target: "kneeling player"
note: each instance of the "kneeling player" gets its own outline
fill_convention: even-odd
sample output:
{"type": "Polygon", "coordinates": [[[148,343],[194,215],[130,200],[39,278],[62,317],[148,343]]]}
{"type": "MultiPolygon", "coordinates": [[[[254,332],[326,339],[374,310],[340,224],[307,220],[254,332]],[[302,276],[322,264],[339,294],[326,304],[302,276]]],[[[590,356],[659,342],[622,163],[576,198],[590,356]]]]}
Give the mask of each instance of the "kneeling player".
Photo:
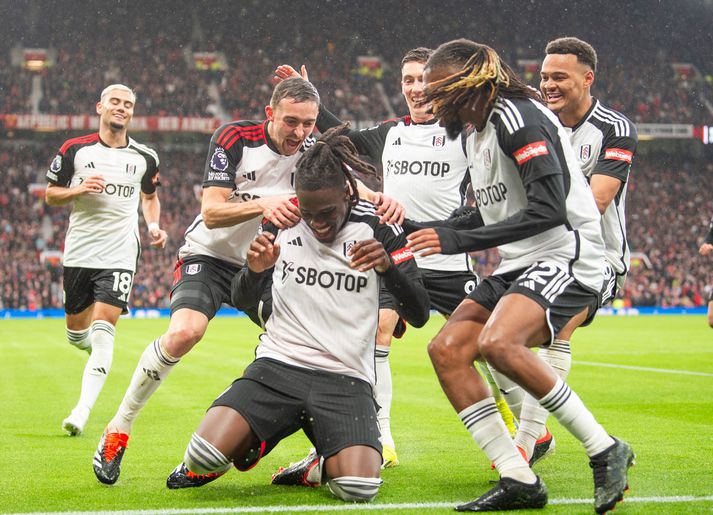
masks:
{"type": "Polygon", "coordinates": [[[234,281],[241,306],[256,302],[264,274],[273,273],[273,310],[256,352],[256,361],[213,403],[188,445],[183,462],[167,477],[168,488],[198,487],[224,474],[233,463],[239,470],[249,470],[284,438],[302,428],[320,455],[309,469],[327,484],[336,497],[348,501],[371,501],[380,487],[381,446],[372,389],[375,381],[374,358],[375,335],[378,322],[379,284],[382,280],[396,298],[399,315],[418,328],[428,320],[429,301],[417,267],[400,227],[380,224],[372,204],[359,202],[349,169],[373,173],[373,168],[359,160],[342,127],[329,130],[301,159],[296,172],[296,189],[302,220],[297,226],[276,232],[265,231],[254,240],[248,253],[248,265],[234,281]]]}

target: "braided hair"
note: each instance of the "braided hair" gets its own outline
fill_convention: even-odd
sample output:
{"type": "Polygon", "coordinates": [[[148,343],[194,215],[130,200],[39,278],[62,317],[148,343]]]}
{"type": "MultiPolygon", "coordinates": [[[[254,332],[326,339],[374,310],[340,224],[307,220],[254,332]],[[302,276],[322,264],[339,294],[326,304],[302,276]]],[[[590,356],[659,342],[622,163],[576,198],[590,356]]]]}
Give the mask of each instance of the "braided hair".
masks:
{"type": "Polygon", "coordinates": [[[349,130],[349,123],[328,129],[314,145],[304,152],[297,164],[295,179],[295,190],[314,191],[327,188],[340,188],[348,183],[351,190],[351,202],[354,206],[359,200],[357,189],[357,184],[352,172],[378,177],[375,167],[359,158],[358,153],[353,143],[346,135],[349,130]]]}
{"type": "Polygon", "coordinates": [[[482,130],[492,107],[498,97],[513,99],[531,99],[543,103],[537,91],[522,82],[517,75],[498,55],[491,47],[465,39],[459,39],[440,45],[431,56],[426,64],[426,69],[434,69],[442,67],[451,67],[460,68],[457,72],[442,79],[428,84],[424,94],[424,102],[432,104],[433,113],[440,119],[457,120],[460,109],[469,102],[482,108],[482,126],[476,126],[477,130],[482,130]]]}

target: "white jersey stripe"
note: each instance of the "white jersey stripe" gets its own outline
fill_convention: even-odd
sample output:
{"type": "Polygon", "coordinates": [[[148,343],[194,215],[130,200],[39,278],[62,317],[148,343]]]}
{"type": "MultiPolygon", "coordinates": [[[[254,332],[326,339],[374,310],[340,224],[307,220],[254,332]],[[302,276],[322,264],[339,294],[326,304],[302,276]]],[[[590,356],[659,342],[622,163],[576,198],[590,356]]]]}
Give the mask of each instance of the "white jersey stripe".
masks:
{"type": "Polygon", "coordinates": [[[521,114],[515,105],[510,100],[506,99],[504,99],[504,101],[514,115],[516,119],[517,123],[517,128],[519,129],[523,127],[524,127],[524,121],[521,115],[521,114]]]}

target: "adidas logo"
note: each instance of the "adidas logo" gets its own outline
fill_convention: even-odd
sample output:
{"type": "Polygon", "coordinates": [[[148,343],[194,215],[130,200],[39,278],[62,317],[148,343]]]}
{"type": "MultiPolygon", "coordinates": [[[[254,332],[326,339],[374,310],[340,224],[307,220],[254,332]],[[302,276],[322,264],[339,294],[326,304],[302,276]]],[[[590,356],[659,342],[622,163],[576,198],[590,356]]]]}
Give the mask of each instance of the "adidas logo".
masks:
{"type": "Polygon", "coordinates": [[[256,180],[256,173],[257,172],[253,171],[243,174],[243,175],[247,180],[254,181],[256,180]]]}
{"type": "Polygon", "coordinates": [[[94,169],[96,168],[93,162],[89,162],[86,166],[85,164],[85,169],[90,169],[88,168],[94,169]]]}
{"type": "Polygon", "coordinates": [[[103,367],[97,367],[99,368],[94,368],[91,370],[98,372],[98,373],[106,375],[107,373],[106,369],[103,367]]]}
{"type": "Polygon", "coordinates": [[[303,245],[300,235],[294,239],[287,242],[289,246],[290,245],[293,245],[302,247],[303,245]]]}
{"type": "Polygon", "coordinates": [[[156,381],[160,381],[160,377],[158,373],[158,371],[150,369],[142,368],[144,372],[151,379],[156,381]]]}
{"type": "Polygon", "coordinates": [[[392,144],[392,146],[400,146],[401,144],[401,140],[399,136],[392,144]]]}

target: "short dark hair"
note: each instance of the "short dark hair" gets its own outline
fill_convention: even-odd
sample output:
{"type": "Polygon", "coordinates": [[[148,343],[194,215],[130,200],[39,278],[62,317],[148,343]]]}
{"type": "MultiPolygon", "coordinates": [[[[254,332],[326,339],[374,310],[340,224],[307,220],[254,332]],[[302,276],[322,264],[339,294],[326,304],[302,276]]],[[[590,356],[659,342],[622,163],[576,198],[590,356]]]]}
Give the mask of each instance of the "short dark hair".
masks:
{"type": "Polygon", "coordinates": [[[588,43],[575,37],[563,37],[550,41],[547,45],[545,51],[546,55],[556,54],[561,55],[571,54],[576,56],[578,62],[582,63],[589,67],[596,72],[598,59],[595,49],[588,43]]]}
{"type": "Polygon", "coordinates": [[[297,164],[295,176],[295,191],[315,191],[328,188],[340,188],[349,182],[352,192],[352,202],[358,201],[357,186],[352,172],[370,175],[377,175],[375,167],[359,158],[358,153],[353,143],[346,135],[349,131],[349,124],[345,124],[331,128],[321,135],[320,139],[304,153],[297,164]]]}
{"type": "Polygon", "coordinates": [[[296,103],[309,102],[315,102],[319,107],[320,101],[319,93],[313,84],[299,77],[292,77],[282,81],[276,85],[271,98],[270,105],[274,108],[279,102],[285,98],[292,98],[296,103]]]}
{"type": "Polygon", "coordinates": [[[415,62],[426,63],[433,52],[433,50],[429,48],[423,47],[418,47],[410,50],[406,52],[401,62],[401,67],[403,67],[406,63],[411,62],[415,62]]]}

